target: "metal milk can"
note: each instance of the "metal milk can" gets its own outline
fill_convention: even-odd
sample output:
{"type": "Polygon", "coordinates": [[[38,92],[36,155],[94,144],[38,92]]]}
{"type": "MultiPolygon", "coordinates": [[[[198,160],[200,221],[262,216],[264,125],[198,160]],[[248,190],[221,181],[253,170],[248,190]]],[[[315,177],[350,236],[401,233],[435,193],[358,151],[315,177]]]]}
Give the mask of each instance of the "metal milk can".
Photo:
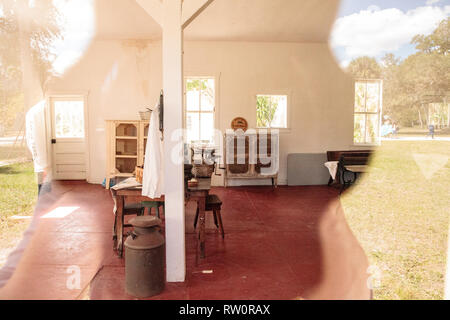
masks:
{"type": "Polygon", "coordinates": [[[126,240],[125,245],[125,261],[126,283],[126,290],[128,294],[140,298],[150,297],[158,294],[163,291],[165,284],[165,273],[164,269],[165,263],[164,237],[160,232],[160,228],[161,220],[154,216],[138,216],[130,221],[134,228],[130,236],[126,240]]]}

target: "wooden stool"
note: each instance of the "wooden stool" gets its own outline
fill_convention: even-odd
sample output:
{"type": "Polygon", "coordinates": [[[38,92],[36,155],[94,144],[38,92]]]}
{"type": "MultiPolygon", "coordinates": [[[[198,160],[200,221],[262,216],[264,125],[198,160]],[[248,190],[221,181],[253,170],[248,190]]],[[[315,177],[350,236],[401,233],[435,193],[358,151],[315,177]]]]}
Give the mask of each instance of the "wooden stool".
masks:
{"type": "Polygon", "coordinates": [[[160,201],[144,201],[140,204],[144,207],[144,211],[146,207],[147,208],[149,209],[149,215],[151,215],[152,208],[155,208],[157,217],[160,218],[160,214],[159,209],[161,206],[164,214],[164,202],[160,201]]]}
{"type": "MultiPolygon", "coordinates": [[[[221,214],[221,208],[222,202],[218,196],[216,195],[208,195],[206,199],[205,212],[209,211],[213,212],[214,222],[217,228],[219,228],[222,234],[222,238],[224,238],[225,234],[222,221],[221,214]]],[[[199,209],[197,206],[196,216],[194,222],[194,229],[196,228],[198,220],[199,213],[199,209]]]]}

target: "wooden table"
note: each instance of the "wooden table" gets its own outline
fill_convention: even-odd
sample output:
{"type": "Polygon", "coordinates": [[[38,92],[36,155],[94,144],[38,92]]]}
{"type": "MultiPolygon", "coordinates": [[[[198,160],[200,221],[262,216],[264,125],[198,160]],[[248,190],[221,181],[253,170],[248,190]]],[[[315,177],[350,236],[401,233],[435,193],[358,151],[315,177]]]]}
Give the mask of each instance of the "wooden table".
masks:
{"type": "MultiPolygon", "coordinates": [[[[112,194],[116,199],[116,218],[117,224],[115,230],[114,230],[116,238],[115,248],[116,248],[119,256],[122,257],[124,240],[123,233],[124,228],[123,224],[124,208],[125,200],[132,202],[152,201],[157,202],[164,201],[164,197],[152,199],[144,196],[142,196],[142,187],[135,187],[137,188],[132,188],[116,190],[111,189],[112,194]]],[[[205,258],[205,213],[206,199],[211,188],[211,178],[200,178],[197,187],[188,188],[189,199],[197,202],[199,210],[199,237],[200,254],[201,258],[205,258]]]]}
{"type": "Polygon", "coordinates": [[[158,198],[152,199],[142,195],[142,187],[136,187],[134,188],[123,189],[115,190],[111,189],[112,196],[116,198],[116,216],[115,218],[117,223],[114,230],[116,242],[115,247],[117,250],[119,256],[122,257],[123,253],[123,247],[124,239],[123,235],[124,227],[123,222],[124,212],[124,208],[125,200],[127,199],[131,202],[140,202],[144,201],[157,202],[164,202],[164,196],[158,198]]]}
{"type": "Polygon", "coordinates": [[[199,235],[200,255],[201,259],[205,257],[205,213],[206,199],[208,195],[211,188],[211,178],[198,178],[198,186],[194,187],[189,187],[188,189],[189,199],[192,200],[197,201],[198,206],[199,210],[199,235]]]}

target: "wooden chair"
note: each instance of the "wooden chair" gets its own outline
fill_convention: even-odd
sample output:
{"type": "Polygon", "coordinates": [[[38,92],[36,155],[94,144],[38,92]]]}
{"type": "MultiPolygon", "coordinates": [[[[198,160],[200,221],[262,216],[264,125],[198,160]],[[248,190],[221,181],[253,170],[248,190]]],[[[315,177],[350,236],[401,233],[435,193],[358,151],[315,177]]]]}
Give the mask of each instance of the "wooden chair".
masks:
{"type": "MultiPolygon", "coordinates": [[[[217,228],[219,228],[222,234],[222,238],[226,237],[225,236],[221,215],[221,208],[222,202],[218,196],[216,195],[208,195],[208,196],[206,200],[205,213],[208,212],[213,212],[214,222],[217,228]]],[[[199,212],[199,210],[197,206],[196,216],[194,222],[194,228],[196,228],[198,220],[199,212]]]]}

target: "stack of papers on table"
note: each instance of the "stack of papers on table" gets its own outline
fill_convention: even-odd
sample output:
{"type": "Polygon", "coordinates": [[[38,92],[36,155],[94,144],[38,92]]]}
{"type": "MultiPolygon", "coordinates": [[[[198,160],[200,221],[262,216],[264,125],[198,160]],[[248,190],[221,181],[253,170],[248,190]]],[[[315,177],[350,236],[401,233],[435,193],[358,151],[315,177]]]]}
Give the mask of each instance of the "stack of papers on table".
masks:
{"type": "Polygon", "coordinates": [[[117,184],[110,189],[116,190],[127,189],[131,188],[142,187],[142,184],[141,184],[137,182],[135,177],[131,177],[117,184]]]}

